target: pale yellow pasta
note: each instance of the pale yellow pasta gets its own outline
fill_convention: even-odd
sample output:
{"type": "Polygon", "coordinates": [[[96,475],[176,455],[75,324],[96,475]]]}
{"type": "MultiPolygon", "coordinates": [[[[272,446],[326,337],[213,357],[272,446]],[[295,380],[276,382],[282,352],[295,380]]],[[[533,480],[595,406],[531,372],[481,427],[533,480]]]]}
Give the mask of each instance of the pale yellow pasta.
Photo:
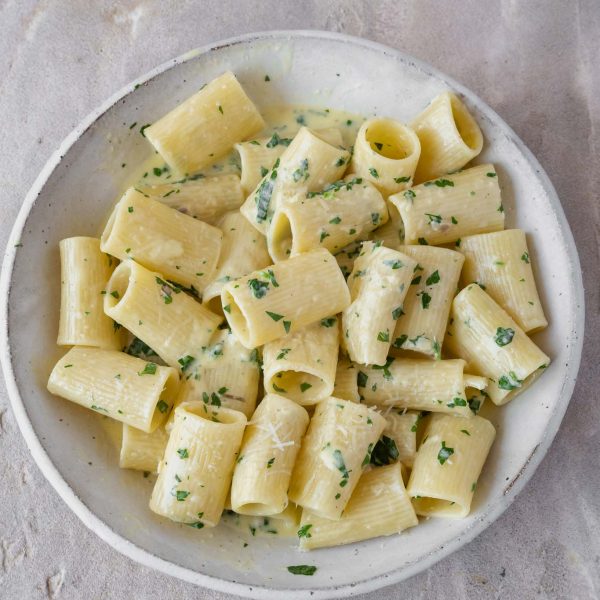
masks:
{"type": "Polygon", "coordinates": [[[408,256],[397,251],[366,241],[359,256],[355,261],[353,271],[348,280],[352,302],[342,313],[342,341],[351,359],[356,363],[382,365],[386,362],[396,322],[401,313],[404,299],[409,288],[416,262],[408,256]]]}
{"type": "MultiPolygon", "coordinates": [[[[248,349],[241,345],[232,332],[228,328],[215,333],[207,346],[203,346],[195,357],[184,365],[183,379],[175,406],[184,402],[201,401],[208,406],[221,406],[242,412],[249,419],[255,409],[258,392],[260,373],[257,351],[248,349]]],[[[168,432],[172,426],[174,413],[172,412],[166,426],[168,432]]]]}
{"type": "Polygon", "coordinates": [[[161,516],[198,528],[216,526],[221,518],[246,423],[246,417],[240,412],[224,408],[208,407],[204,403],[192,402],[177,406],[175,422],[162,460],[159,466],[159,475],[154,487],[150,501],[150,509],[161,516]]]}
{"type": "Polygon", "coordinates": [[[234,144],[250,137],[264,128],[265,124],[256,107],[248,97],[232,72],[225,72],[180,104],[166,115],[144,130],[145,136],[170,166],[181,174],[192,174],[211,164],[232,149],[234,144]]]}
{"type": "Polygon", "coordinates": [[[261,271],[257,271],[225,285],[221,297],[227,320],[232,330],[241,343],[248,348],[253,348],[281,337],[343,310],[350,303],[350,296],[343,276],[333,256],[325,248],[300,255],[261,271]]]}
{"type": "Polygon", "coordinates": [[[103,295],[106,283],[110,277],[117,263],[115,259],[101,252],[99,239],[90,237],[74,237],[61,240],[59,245],[61,262],[61,298],[59,327],[57,345],[76,345],[91,346],[106,349],[120,349],[122,344],[121,331],[103,311],[103,295]]]}
{"type": "MultiPolygon", "coordinates": [[[[276,132],[270,137],[266,137],[239,143],[234,146],[239,154],[241,162],[241,185],[248,194],[255,188],[292,141],[290,137],[281,137],[276,132]]],[[[343,146],[343,140],[340,130],[336,128],[328,128],[314,131],[324,141],[334,146],[343,146]]]]}
{"type": "Polygon", "coordinates": [[[441,351],[452,301],[456,291],[464,259],[460,253],[447,249],[429,246],[401,246],[399,250],[417,262],[409,289],[404,300],[402,313],[396,323],[390,354],[397,356],[404,350],[420,353],[436,359],[441,359],[441,351]]]}
{"type": "Polygon", "coordinates": [[[457,295],[452,304],[451,317],[445,343],[450,352],[468,362],[470,371],[488,378],[489,384],[486,390],[493,402],[498,405],[504,404],[512,399],[526,387],[548,366],[550,359],[525,333],[505,311],[477,284],[470,284],[457,295]]]}
{"type": "Polygon", "coordinates": [[[203,291],[206,285],[213,277],[219,256],[223,234],[220,230],[166,206],[130,188],[121,199],[112,212],[101,239],[101,247],[103,251],[122,260],[133,259],[148,269],[160,272],[164,278],[176,282],[199,292],[203,291]]]}
{"type": "Polygon", "coordinates": [[[272,262],[268,252],[265,237],[252,227],[239,211],[224,214],[218,225],[223,232],[222,247],[216,271],[211,282],[206,287],[203,294],[203,301],[213,312],[222,314],[221,291],[225,283],[254,271],[268,266],[272,262]]]}
{"type": "Polygon", "coordinates": [[[537,331],[546,327],[548,323],[545,317],[534,279],[531,263],[531,258],[527,245],[525,234],[522,230],[515,229],[463,238],[459,249],[465,256],[465,263],[462,276],[465,283],[478,282],[486,291],[517,323],[526,332],[537,331]]]}
{"type": "Polygon", "coordinates": [[[389,358],[384,366],[359,366],[358,380],[359,392],[365,404],[381,407],[390,407],[448,413],[470,417],[471,415],[465,395],[465,377],[464,373],[465,361],[458,359],[433,361],[425,359],[389,358]]]}
{"type": "Polygon", "coordinates": [[[415,182],[420,183],[453,172],[463,167],[481,152],[483,144],[483,136],[477,123],[461,100],[453,92],[444,92],[433,99],[429,105],[409,124],[420,140],[421,152],[415,175],[415,182]]]}
{"type": "Polygon", "coordinates": [[[351,496],[361,476],[364,467],[369,464],[371,453],[386,424],[385,419],[374,410],[364,405],[331,397],[319,403],[316,407],[294,468],[288,498],[312,513],[328,519],[339,519],[351,496]]]}
{"type": "Polygon", "coordinates": [[[376,468],[366,471],[360,480],[340,519],[334,520],[320,517],[304,509],[299,532],[300,548],[304,550],[341,545],[381,536],[391,535],[417,525],[418,520],[404,485],[402,477],[402,464],[395,464],[376,468]]]}
{"type": "Polygon", "coordinates": [[[153,349],[170,366],[180,368],[192,358],[197,357],[202,347],[207,345],[218,325],[223,321],[222,317],[211,312],[182,291],[166,282],[158,273],[150,271],[132,260],[127,260],[119,265],[106,286],[106,293],[104,297],[104,312],[153,349]]]}
{"type": "Polygon", "coordinates": [[[267,394],[257,407],[245,431],[240,452],[234,471],[231,490],[231,504],[234,511],[241,514],[256,515],[274,515],[283,512],[288,504],[287,492],[292,472],[309,419],[307,411],[292,400],[274,394],[267,394]]]}
{"type": "Polygon", "coordinates": [[[386,204],[389,216],[388,222],[371,232],[369,239],[375,242],[379,241],[386,247],[396,250],[400,250],[404,240],[404,226],[397,207],[387,199],[386,204]]]}
{"type": "Polygon", "coordinates": [[[362,241],[357,241],[350,244],[335,254],[336,261],[345,278],[347,279],[352,271],[355,259],[361,253],[362,241]]]}
{"type": "Polygon", "coordinates": [[[437,245],[451,243],[459,246],[461,237],[476,234],[502,230],[504,226],[504,212],[498,180],[494,165],[484,164],[419,185],[394,195],[389,198],[399,211],[404,223],[406,244],[437,245]]]}
{"type": "Polygon", "coordinates": [[[412,411],[403,412],[399,413],[393,410],[385,414],[387,425],[382,434],[389,438],[393,439],[398,453],[398,460],[404,465],[412,468],[416,451],[416,438],[417,426],[420,418],[419,413],[412,411]]]}
{"type": "Polygon", "coordinates": [[[151,433],[147,433],[125,424],[124,423],[123,428],[119,462],[120,467],[126,469],[132,469],[150,472],[156,472],[158,465],[164,454],[168,439],[168,435],[163,426],[158,427],[151,433]]]}
{"type": "Polygon", "coordinates": [[[358,391],[357,376],[358,371],[356,366],[347,358],[340,356],[338,360],[334,385],[333,396],[353,402],[360,402],[360,396],[358,391]]]}
{"type": "Polygon", "coordinates": [[[350,156],[349,152],[326,142],[315,132],[303,126],[288,147],[248,197],[240,210],[254,227],[266,234],[270,222],[282,196],[318,191],[330,183],[339,179],[346,169],[350,156]]]}
{"type": "Polygon", "coordinates": [[[172,407],[179,387],[179,379],[176,370],[170,367],[163,367],[117,351],[75,346],[57,362],[50,375],[47,386],[50,393],[57,395],[103,415],[150,433],[163,423],[172,407]]]}
{"type": "Polygon", "coordinates": [[[264,345],[263,350],[263,361],[264,387],[267,393],[275,393],[290,399],[303,406],[312,405],[327,397],[331,396],[334,386],[339,345],[338,321],[336,317],[329,317],[264,345]]]}
{"type": "Polygon", "coordinates": [[[421,147],[419,139],[414,131],[409,127],[393,119],[378,117],[366,120],[361,126],[355,141],[351,167],[354,172],[377,187],[386,196],[398,192],[410,186],[421,152],[421,147]]]}
{"type": "Polygon", "coordinates": [[[343,248],[355,240],[365,239],[371,231],[388,220],[386,203],[378,190],[360,177],[349,176],[344,179],[326,187],[323,191],[305,194],[301,193],[280,202],[267,233],[269,252],[275,261],[280,261],[292,256],[321,247],[335,252],[343,248]]]}
{"type": "Polygon", "coordinates": [[[238,209],[242,204],[244,197],[239,176],[235,174],[226,174],[209,177],[192,177],[169,183],[157,183],[150,185],[139,185],[135,188],[142,193],[170,207],[211,225],[217,226],[221,217],[229,211],[238,209]]]}
{"type": "Polygon", "coordinates": [[[417,452],[407,488],[408,493],[413,499],[413,505],[418,515],[457,518],[465,517],[469,514],[472,500],[480,474],[496,434],[494,426],[487,420],[477,416],[469,419],[451,416],[431,415],[423,440],[417,452]]]}

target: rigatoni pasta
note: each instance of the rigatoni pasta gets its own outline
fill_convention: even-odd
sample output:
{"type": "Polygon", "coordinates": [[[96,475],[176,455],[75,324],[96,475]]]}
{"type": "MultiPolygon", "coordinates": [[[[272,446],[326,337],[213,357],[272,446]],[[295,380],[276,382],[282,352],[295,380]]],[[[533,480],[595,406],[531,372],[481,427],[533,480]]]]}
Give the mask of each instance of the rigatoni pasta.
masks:
{"type": "Polygon", "coordinates": [[[149,433],[155,430],[166,418],[175,400],[179,384],[179,378],[175,369],[144,361],[121,352],[87,347],[73,347],[56,363],[49,377],[47,388],[51,393],[71,401],[96,412],[149,433]]]}
{"type": "Polygon", "coordinates": [[[417,116],[410,124],[411,128],[415,131],[420,141],[421,149],[421,155],[415,175],[415,181],[419,183],[454,172],[463,167],[481,152],[483,144],[483,137],[479,126],[462,101],[453,92],[444,92],[432,100],[428,107],[417,116]]]}
{"type": "Polygon", "coordinates": [[[123,425],[121,446],[119,460],[119,467],[126,469],[132,469],[150,472],[156,472],[160,461],[162,459],[168,440],[168,434],[163,426],[157,427],[152,433],[148,433],[126,424],[123,425]]]}
{"type": "Polygon", "coordinates": [[[350,303],[350,296],[343,276],[333,256],[325,248],[302,254],[261,271],[256,271],[224,286],[221,296],[225,315],[232,330],[243,345],[252,348],[276,339],[343,310],[350,303]]]}
{"type": "Polygon", "coordinates": [[[126,328],[155,351],[168,364],[179,369],[196,357],[203,347],[207,346],[218,325],[223,321],[222,317],[213,313],[175,286],[162,279],[160,274],[146,269],[132,260],[127,260],[119,265],[108,282],[104,299],[104,309],[107,315],[126,328]]]}
{"type": "Polygon", "coordinates": [[[136,190],[169,207],[206,223],[216,226],[223,215],[240,207],[244,198],[239,176],[235,174],[225,174],[208,177],[191,177],[172,182],[158,183],[147,185],[137,185],[136,190]]]}
{"type": "Polygon", "coordinates": [[[293,400],[300,405],[312,405],[333,394],[339,344],[338,329],[338,321],[336,317],[329,317],[264,345],[263,350],[263,362],[264,386],[267,393],[275,393],[293,400]]]}
{"type": "Polygon", "coordinates": [[[423,440],[416,455],[413,467],[407,488],[408,493],[413,499],[413,505],[418,515],[461,518],[469,514],[472,500],[480,474],[496,434],[494,426],[486,419],[476,416],[469,419],[440,415],[432,415],[425,431],[423,440]]]}
{"type": "MultiPolygon", "coordinates": [[[[184,402],[201,401],[208,406],[221,406],[241,412],[249,419],[254,411],[257,399],[260,377],[259,357],[257,350],[250,350],[241,345],[233,333],[227,328],[215,333],[206,346],[201,347],[200,352],[195,356],[188,355],[180,366],[183,372],[183,379],[176,402],[176,406],[184,402]]],[[[174,416],[173,412],[167,424],[167,430],[171,427],[174,416]]]]}
{"type": "Polygon", "coordinates": [[[122,344],[122,337],[120,329],[103,311],[103,297],[106,283],[110,277],[117,263],[115,259],[101,252],[99,239],[86,237],[75,237],[62,240],[59,245],[61,262],[61,301],[57,345],[80,345],[119,350],[122,344]]]}
{"type": "Polygon", "coordinates": [[[258,515],[274,515],[283,512],[288,504],[287,492],[293,467],[301,445],[301,439],[308,425],[309,419],[306,410],[291,400],[275,394],[268,394],[260,403],[245,431],[239,456],[236,462],[231,489],[231,501],[232,509],[239,514],[258,515]]]}
{"type": "Polygon", "coordinates": [[[459,249],[465,256],[463,279],[465,283],[478,283],[517,323],[526,332],[532,332],[545,328],[547,323],[536,286],[531,265],[532,260],[527,244],[525,234],[522,230],[513,229],[498,232],[467,237],[463,239],[459,249]]]}
{"type": "Polygon", "coordinates": [[[215,271],[221,248],[222,232],[218,229],[165,206],[161,203],[148,197],[131,187],[120,200],[110,217],[101,239],[101,250],[122,260],[132,259],[149,269],[160,272],[165,279],[171,280],[198,292],[202,292],[215,271]]]}
{"type": "Polygon", "coordinates": [[[380,536],[391,535],[417,525],[418,520],[403,483],[400,463],[368,470],[361,478],[340,520],[333,520],[321,517],[307,510],[303,511],[298,535],[300,539],[300,548],[304,550],[340,545],[380,536]]]}
{"type": "Polygon", "coordinates": [[[361,476],[364,467],[369,464],[371,453],[386,424],[385,419],[375,411],[366,406],[332,397],[323,401],[317,405],[301,448],[292,477],[289,493],[289,499],[312,513],[328,519],[339,519],[351,496],[361,476]]]}
{"type": "Polygon", "coordinates": [[[361,366],[358,373],[358,386],[363,402],[369,405],[449,413],[467,417],[471,416],[466,398],[465,391],[467,377],[464,373],[465,360],[455,359],[434,361],[423,359],[393,358],[389,356],[384,366],[361,366]]]}
{"type": "Polygon", "coordinates": [[[253,226],[263,233],[266,233],[274,213],[280,202],[282,194],[306,193],[320,190],[327,184],[337,180],[343,175],[350,157],[348,150],[331,145],[323,140],[317,133],[303,126],[288,147],[249,196],[240,210],[253,226]]]}
{"type": "Polygon", "coordinates": [[[504,210],[496,171],[493,165],[485,164],[418,185],[394,195],[389,198],[399,211],[404,223],[406,244],[436,245],[452,243],[458,246],[462,237],[475,234],[501,230],[504,226],[504,210]]]}
{"type": "Polygon", "coordinates": [[[196,528],[213,527],[217,525],[221,517],[247,419],[242,413],[224,408],[208,407],[201,403],[182,403],[176,410],[176,416],[163,459],[159,466],[159,475],[154,487],[150,501],[150,509],[160,515],[196,528]]]}
{"type": "Polygon", "coordinates": [[[456,291],[464,259],[460,253],[448,249],[428,246],[401,246],[399,250],[417,262],[402,308],[402,313],[396,322],[390,354],[394,356],[400,355],[403,349],[427,355],[435,359],[440,359],[443,342],[452,301],[456,291]]]}
{"type": "Polygon", "coordinates": [[[457,295],[453,302],[451,314],[451,321],[446,338],[446,343],[451,352],[467,361],[472,372],[486,377],[491,381],[485,391],[496,405],[505,404],[531,383],[532,379],[549,365],[550,360],[500,306],[477,284],[470,284],[457,295]]]}
{"type": "Polygon", "coordinates": [[[397,251],[389,249],[371,242],[364,242],[359,257],[355,260],[353,270],[349,278],[349,283],[352,302],[343,312],[342,317],[343,344],[352,360],[357,363],[381,365],[385,364],[397,320],[402,312],[403,302],[409,287],[416,264],[413,259],[397,251]]]}
{"type": "Polygon", "coordinates": [[[145,136],[170,166],[181,174],[192,174],[209,165],[231,149],[235,143],[248,138],[263,129],[265,123],[256,107],[248,97],[232,72],[227,72],[201,88],[198,92],[186,100],[166,115],[144,130],[145,136]]]}
{"type": "Polygon", "coordinates": [[[376,188],[359,177],[349,176],[344,179],[329,185],[322,191],[292,196],[280,202],[267,233],[269,251],[274,260],[280,261],[298,254],[322,247],[334,252],[343,248],[355,240],[365,239],[371,231],[388,221],[388,212],[384,199],[376,188]]]}
{"type": "Polygon", "coordinates": [[[421,147],[419,139],[412,129],[393,119],[377,117],[365,121],[359,129],[354,146],[354,151],[352,159],[352,170],[378,188],[386,197],[391,194],[396,193],[410,186],[421,154],[421,147]]]}
{"type": "Polygon", "coordinates": [[[251,272],[268,266],[272,262],[267,250],[267,246],[265,238],[251,226],[245,218],[237,211],[233,211],[224,215],[218,224],[223,233],[221,252],[213,280],[207,285],[202,297],[203,301],[213,312],[222,314],[223,310],[220,297],[222,289],[226,283],[251,272]]]}

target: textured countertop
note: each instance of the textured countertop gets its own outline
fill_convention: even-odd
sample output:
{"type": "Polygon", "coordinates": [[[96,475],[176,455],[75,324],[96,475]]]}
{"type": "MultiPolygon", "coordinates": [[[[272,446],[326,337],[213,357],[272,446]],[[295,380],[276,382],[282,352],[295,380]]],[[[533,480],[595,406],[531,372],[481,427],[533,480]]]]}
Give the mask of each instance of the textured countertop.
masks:
{"type": "MultiPolygon", "coordinates": [[[[472,89],[510,124],[542,163],[558,191],[578,247],[586,285],[587,327],[582,365],[574,396],[552,447],[529,484],[503,516],[473,542],[420,575],[362,598],[374,599],[411,598],[559,598],[585,600],[600,597],[600,414],[598,385],[600,369],[599,260],[600,120],[600,4],[597,0],[478,0],[453,2],[322,0],[206,0],[193,3],[168,0],[114,2],[0,0],[0,249],[4,247],[23,197],[53,150],[82,118],[119,88],[151,68],[194,47],[241,33],[271,29],[325,29],[361,36],[393,46],[431,63],[472,89]]],[[[13,417],[4,388],[0,382],[0,599],[102,599],[197,598],[224,599],[233,597],[192,586],[139,565],[122,556],[84,527],[48,484],[31,459],[13,417]]]]}

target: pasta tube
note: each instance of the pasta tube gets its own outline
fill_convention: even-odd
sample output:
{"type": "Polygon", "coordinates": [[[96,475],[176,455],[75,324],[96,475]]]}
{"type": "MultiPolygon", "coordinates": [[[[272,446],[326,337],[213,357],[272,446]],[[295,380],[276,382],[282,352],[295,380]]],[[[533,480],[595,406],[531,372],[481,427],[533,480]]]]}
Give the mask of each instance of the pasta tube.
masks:
{"type": "Polygon", "coordinates": [[[265,234],[279,203],[279,197],[283,195],[319,191],[327,184],[337,180],[343,175],[350,157],[349,152],[326,142],[312,130],[303,126],[288,147],[246,200],[240,210],[253,226],[265,234]]]}
{"type": "Polygon", "coordinates": [[[241,449],[234,471],[231,492],[232,508],[236,513],[254,515],[274,515],[283,512],[288,504],[287,492],[293,467],[300,448],[300,443],[308,425],[309,419],[307,411],[294,402],[278,395],[268,394],[260,403],[245,431],[241,449]]]}
{"type": "Polygon", "coordinates": [[[235,281],[227,283],[223,288],[221,298],[227,320],[232,330],[241,343],[248,348],[253,348],[281,337],[343,310],[350,302],[349,292],[342,274],[333,256],[325,248],[300,255],[261,271],[256,271],[235,281]]]}
{"type": "Polygon", "coordinates": [[[59,245],[61,262],[61,304],[57,345],[76,345],[91,346],[106,349],[120,349],[122,341],[119,329],[109,317],[104,314],[102,296],[105,292],[105,285],[113,272],[116,261],[111,257],[102,253],[100,249],[100,242],[97,238],[83,237],[75,237],[62,240],[59,245]]]}
{"type": "Polygon", "coordinates": [[[402,477],[402,465],[398,463],[387,466],[375,468],[365,472],[359,482],[340,519],[334,520],[320,517],[304,509],[298,535],[300,539],[300,549],[305,550],[351,543],[381,536],[393,535],[418,524],[418,520],[404,485],[402,477]]]}
{"type": "Polygon", "coordinates": [[[417,514],[427,516],[462,518],[468,515],[478,479],[496,434],[494,427],[489,421],[477,416],[467,419],[441,415],[432,415],[424,433],[424,437],[417,453],[407,488],[409,494],[413,499],[413,505],[417,514]]]}
{"type": "Polygon", "coordinates": [[[179,378],[175,369],[156,365],[117,351],[75,346],[57,362],[50,375],[47,387],[51,393],[107,416],[148,433],[152,432],[166,419],[175,399],[179,385],[179,378]]]}
{"type": "Polygon", "coordinates": [[[463,239],[459,249],[465,256],[465,264],[463,272],[464,283],[478,282],[494,300],[506,311],[525,332],[537,331],[546,327],[548,323],[545,317],[536,286],[531,265],[531,259],[524,232],[517,229],[472,236],[463,239]]]}
{"type": "MultiPolygon", "coordinates": [[[[188,357],[182,368],[184,377],[176,403],[176,406],[184,402],[201,401],[208,406],[221,406],[242,412],[247,418],[251,417],[256,405],[260,375],[257,351],[244,348],[228,328],[216,333],[196,357],[188,357]]],[[[167,424],[167,430],[170,429],[173,418],[173,412],[167,424]]]]}
{"type": "Polygon", "coordinates": [[[156,472],[158,465],[164,454],[168,439],[168,435],[162,426],[157,428],[151,433],[147,433],[125,424],[124,423],[123,428],[119,464],[120,468],[140,470],[150,472],[156,472]]]}
{"type": "Polygon", "coordinates": [[[412,467],[416,453],[416,435],[418,423],[420,419],[420,413],[411,411],[399,413],[393,410],[385,415],[387,422],[383,435],[393,440],[398,456],[398,460],[408,467],[412,467]]]}
{"type": "Polygon", "coordinates": [[[267,393],[276,393],[290,399],[303,406],[312,405],[327,397],[331,396],[334,386],[339,345],[338,332],[338,321],[336,317],[329,317],[264,345],[263,352],[264,387],[267,393]]]}
{"type": "Polygon", "coordinates": [[[351,496],[361,476],[364,467],[369,464],[371,453],[386,424],[385,419],[375,411],[363,405],[335,398],[329,398],[318,404],[301,447],[293,473],[288,498],[312,513],[327,519],[339,519],[351,496]]]}
{"type": "MultiPolygon", "coordinates": [[[[241,185],[248,193],[255,189],[265,175],[292,142],[292,138],[280,137],[277,132],[270,137],[261,138],[236,144],[235,147],[239,154],[241,162],[241,185]]],[[[336,128],[315,130],[315,134],[324,141],[334,146],[343,146],[343,140],[340,130],[336,128]]]]}
{"type": "Polygon", "coordinates": [[[131,259],[120,264],[107,284],[104,299],[104,310],[107,315],[122,325],[156,352],[169,365],[178,368],[197,356],[203,346],[207,346],[211,337],[223,318],[211,312],[179,289],[165,281],[159,274],[148,270],[131,259]]]}
{"type": "Polygon", "coordinates": [[[353,402],[360,402],[360,396],[358,391],[357,378],[357,369],[355,365],[346,358],[340,356],[338,360],[334,385],[333,396],[353,402]]]}
{"type": "Polygon", "coordinates": [[[323,191],[297,195],[282,202],[275,213],[267,234],[269,252],[275,261],[285,260],[290,256],[322,247],[334,252],[343,248],[355,240],[365,239],[371,231],[388,220],[387,208],[382,196],[376,188],[359,177],[350,176],[345,179],[329,185],[323,191]]]}
{"type": "Polygon", "coordinates": [[[424,359],[396,359],[390,356],[384,366],[359,367],[358,386],[363,402],[380,407],[393,407],[405,409],[422,410],[455,414],[467,417],[471,416],[465,393],[466,381],[469,376],[464,374],[465,361],[458,359],[432,361],[424,359]]]}
{"type": "Polygon", "coordinates": [[[460,253],[442,248],[427,246],[403,246],[398,249],[417,262],[410,285],[403,304],[402,313],[396,323],[390,354],[397,356],[400,350],[408,350],[426,355],[436,359],[441,359],[441,351],[452,301],[456,291],[464,259],[460,253]]]}
{"type": "Polygon", "coordinates": [[[219,224],[223,234],[222,248],[214,278],[205,289],[203,295],[203,303],[215,313],[223,314],[223,308],[221,302],[221,291],[226,283],[253,271],[267,267],[272,262],[267,250],[267,246],[265,238],[251,226],[238,210],[227,214],[223,217],[219,224]]]}
{"type": "Polygon", "coordinates": [[[354,267],[349,279],[349,283],[352,302],[342,315],[343,342],[351,359],[356,363],[382,365],[386,362],[396,322],[402,311],[403,302],[411,282],[416,263],[411,257],[368,241],[362,245],[362,251],[354,263],[354,267]]]}
{"type": "Polygon", "coordinates": [[[437,245],[449,243],[460,245],[460,239],[464,236],[501,230],[504,226],[504,211],[496,171],[492,164],[484,164],[422,184],[406,190],[389,198],[399,211],[405,226],[405,244],[437,245]]]}
{"type": "Polygon", "coordinates": [[[221,217],[229,211],[239,209],[244,199],[239,176],[235,174],[226,174],[209,177],[203,177],[195,176],[171,183],[161,183],[136,187],[138,191],[167,206],[211,225],[217,226],[221,217]]]}
{"type": "Polygon", "coordinates": [[[521,391],[548,366],[550,360],[498,304],[476,284],[470,284],[459,293],[453,301],[449,328],[445,343],[450,351],[468,362],[470,370],[477,374],[487,377],[490,381],[486,391],[494,403],[498,405],[505,404],[521,391]]]}
{"type": "Polygon", "coordinates": [[[462,168],[481,152],[483,144],[483,136],[477,123],[461,100],[453,92],[445,92],[434,98],[427,108],[418,115],[410,124],[420,140],[421,154],[414,179],[418,183],[439,177],[462,168]]]}
{"type": "Polygon", "coordinates": [[[173,169],[185,174],[194,173],[211,164],[231,150],[235,143],[248,138],[264,128],[265,123],[256,107],[248,97],[232,72],[226,72],[209,83],[145,130],[145,136],[158,152],[173,169]]]}
{"type": "Polygon", "coordinates": [[[201,293],[214,274],[221,247],[222,233],[219,229],[185,215],[143,195],[131,187],[116,206],[111,215],[101,238],[101,250],[122,260],[131,258],[148,269],[160,272],[164,278],[174,281],[201,293]]]}
{"type": "Polygon", "coordinates": [[[362,124],[357,134],[352,161],[352,171],[374,185],[386,196],[400,191],[410,186],[420,157],[421,147],[419,139],[412,129],[393,119],[377,117],[369,119],[362,124]]]}
{"type": "Polygon", "coordinates": [[[175,409],[175,423],[168,442],[164,457],[158,468],[158,476],[150,500],[150,510],[164,517],[196,528],[213,527],[219,523],[231,481],[234,466],[246,424],[246,418],[240,411],[223,408],[208,407],[200,402],[186,402],[175,409]]]}

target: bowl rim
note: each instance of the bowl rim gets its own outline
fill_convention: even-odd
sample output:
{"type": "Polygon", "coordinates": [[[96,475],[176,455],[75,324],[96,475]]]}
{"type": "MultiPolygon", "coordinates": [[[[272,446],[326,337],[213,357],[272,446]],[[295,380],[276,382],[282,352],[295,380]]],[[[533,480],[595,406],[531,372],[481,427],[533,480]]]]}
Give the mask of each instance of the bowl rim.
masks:
{"type": "Polygon", "coordinates": [[[84,118],[66,137],[44,166],[25,197],[8,239],[0,276],[0,360],[13,413],[30,452],[43,475],[67,505],[87,527],[115,549],[136,562],[187,582],[222,592],[258,599],[280,599],[348,597],[372,591],[404,580],[426,569],[472,540],[482,532],[508,508],[535,472],[555,437],[573,392],[582,354],[585,314],[581,266],[571,230],[555,190],[547,175],[533,154],[501,117],[473,92],[427,63],[389,46],[350,35],[318,30],[272,30],[235,36],[199,47],[163,63],[124,86],[84,118]],[[44,186],[67,152],[94,123],[101,116],[138,87],[173,67],[222,48],[264,40],[287,41],[308,38],[352,44],[393,57],[415,66],[427,74],[438,78],[463,95],[512,140],[533,167],[555,213],[572,268],[570,276],[575,304],[575,312],[569,347],[568,368],[560,390],[558,403],[549,418],[543,438],[523,464],[517,475],[508,483],[502,496],[461,534],[447,543],[440,545],[425,557],[377,576],[348,584],[328,585],[302,589],[282,588],[245,584],[204,574],[170,562],[134,544],[114,531],[87,507],[65,480],[46,452],[33,427],[18,389],[12,365],[8,320],[10,288],[16,253],[27,218],[44,186]]]}

